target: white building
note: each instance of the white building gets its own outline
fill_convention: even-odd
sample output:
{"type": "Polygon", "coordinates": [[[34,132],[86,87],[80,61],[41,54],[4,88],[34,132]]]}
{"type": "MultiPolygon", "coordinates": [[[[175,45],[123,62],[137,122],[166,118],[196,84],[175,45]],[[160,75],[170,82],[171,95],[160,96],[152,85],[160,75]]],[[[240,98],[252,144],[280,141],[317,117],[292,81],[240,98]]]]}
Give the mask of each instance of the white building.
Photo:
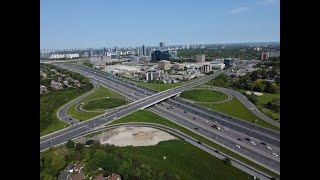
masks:
{"type": "Polygon", "coordinates": [[[75,58],[79,58],[79,54],[74,54],[76,53],[72,54],[66,54],[66,58],[69,59],[75,58]]]}
{"type": "Polygon", "coordinates": [[[225,66],[225,64],[220,62],[214,61],[212,62],[210,62],[211,68],[215,67],[219,67],[221,71],[222,70],[223,70],[225,66]]]}
{"type": "Polygon", "coordinates": [[[162,78],[162,73],[161,71],[151,70],[152,71],[147,71],[145,75],[146,77],[146,81],[159,80],[162,78]]]}
{"type": "Polygon", "coordinates": [[[203,65],[202,67],[201,65],[200,72],[204,74],[207,73],[211,72],[212,70],[211,66],[209,65],[203,65]]]}

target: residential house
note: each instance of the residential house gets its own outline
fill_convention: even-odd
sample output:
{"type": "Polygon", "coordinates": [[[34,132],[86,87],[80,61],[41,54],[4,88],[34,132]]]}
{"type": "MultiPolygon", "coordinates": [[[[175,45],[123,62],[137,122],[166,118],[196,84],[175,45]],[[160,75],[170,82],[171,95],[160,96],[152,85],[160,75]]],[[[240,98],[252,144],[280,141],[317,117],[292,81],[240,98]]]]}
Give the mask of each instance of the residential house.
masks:
{"type": "Polygon", "coordinates": [[[84,166],[84,164],[78,164],[80,165],[76,165],[74,168],[74,172],[81,173],[84,166]]]}
{"type": "Polygon", "coordinates": [[[45,86],[40,85],[40,94],[47,92],[47,87],[45,86]]]}
{"type": "Polygon", "coordinates": [[[74,80],[74,86],[76,87],[80,87],[81,85],[81,84],[78,80],[74,80]]]}
{"type": "Polygon", "coordinates": [[[51,82],[51,88],[52,86],[55,90],[59,90],[63,89],[63,85],[59,82],[55,82],[53,79],[51,82]]]}
{"type": "Polygon", "coordinates": [[[96,180],[106,180],[107,178],[108,177],[104,177],[102,174],[97,176],[93,179],[96,180]]]}
{"type": "Polygon", "coordinates": [[[113,173],[107,177],[107,180],[121,180],[121,176],[115,173],[116,174],[113,173]]]}
{"type": "Polygon", "coordinates": [[[86,177],[84,177],[84,173],[79,173],[77,174],[73,174],[75,175],[71,176],[70,180],[82,180],[86,177]]]}

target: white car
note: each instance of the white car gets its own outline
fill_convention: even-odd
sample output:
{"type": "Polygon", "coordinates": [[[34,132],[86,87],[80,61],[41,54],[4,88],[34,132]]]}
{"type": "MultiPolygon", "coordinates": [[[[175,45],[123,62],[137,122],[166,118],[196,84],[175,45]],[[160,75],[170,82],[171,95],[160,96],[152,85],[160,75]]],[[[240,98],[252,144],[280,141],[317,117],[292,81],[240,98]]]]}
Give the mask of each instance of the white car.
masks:
{"type": "Polygon", "coordinates": [[[224,127],[225,130],[228,130],[228,128],[224,127]]]}
{"type": "Polygon", "coordinates": [[[113,120],[117,118],[115,117],[114,117],[113,120]]]}
{"type": "Polygon", "coordinates": [[[254,145],[256,145],[256,143],[252,141],[250,143],[254,145]]]}
{"type": "Polygon", "coordinates": [[[236,145],[238,144],[234,145],[239,148],[240,148],[240,145],[236,145]]]}
{"type": "Polygon", "coordinates": [[[267,149],[272,150],[272,148],[268,146],[267,147],[266,145],[267,149]]]}
{"type": "Polygon", "coordinates": [[[277,157],[279,156],[277,154],[273,152],[272,155],[273,155],[277,157]]]}

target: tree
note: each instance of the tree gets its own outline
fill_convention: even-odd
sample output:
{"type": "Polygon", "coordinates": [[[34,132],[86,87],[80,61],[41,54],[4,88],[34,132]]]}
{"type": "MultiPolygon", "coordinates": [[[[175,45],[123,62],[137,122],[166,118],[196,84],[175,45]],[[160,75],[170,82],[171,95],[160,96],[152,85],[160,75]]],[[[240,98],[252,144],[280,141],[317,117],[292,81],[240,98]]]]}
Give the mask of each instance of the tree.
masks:
{"type": "Polygon", "coordinates": [[[223,161],[226,165],[230,166],[232,163],[231,164],[231,159],[228,157],[226,157],[223,161]]]}
{"type": "Polygon", "coordinates": [[[75,147],[75,142],[71,140],[70,140],[66,143],[66,147],[69,149],[70,149],[75,147]]]}
{"type": "Polygon", "coordinates": [[[75,147],[75,151],[82,151],[82,150],[84,146],[83,144],[79,143],[77,143],[75,147]]]}
{"type": "Polygon", "coordinates": [[[259,103],[258,102],[258,100],[257,96],[252,93],[248,98],[248,100],[255,104],[259,103]]]}
{"type": "Polygon", "coordinates": [[[64,157],[65,156],[59,155],[58,156],[54,156],[51,163],[52,167],[52,169],[56,170],[55,171],[55,174],[58,174],[60,171],[61,170],[65,167],[66,163],[67,163],[64,157]]]}

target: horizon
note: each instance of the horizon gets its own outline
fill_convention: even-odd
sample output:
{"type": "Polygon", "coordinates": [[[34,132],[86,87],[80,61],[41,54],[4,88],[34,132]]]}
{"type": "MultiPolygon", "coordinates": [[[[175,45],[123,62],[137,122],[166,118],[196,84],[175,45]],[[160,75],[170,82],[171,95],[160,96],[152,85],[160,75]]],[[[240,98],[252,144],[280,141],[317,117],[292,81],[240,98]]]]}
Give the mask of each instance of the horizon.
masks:
{"type": "Polygon", "coordinates": [[[96,0],[92,1],[77,1],[73,0],[67,1],[55,1],[41,0],[40,7],[40,49],[80,49],[110,47],[139,47],[143,45],[148,46],[158,46],[160,41],[164,41],[167,46],[201,44],[225,44],[271,42],[280,42],[280,17],[279,0],[258,0],[252,1],[246,0],[242,1],[228,0],[221,2],[213,2],[208,0],[192,1],[184,4],[177,0],[173,1],[165,0],[160,4],[151,3],[145,0],[113,2],[96,0]]]}

